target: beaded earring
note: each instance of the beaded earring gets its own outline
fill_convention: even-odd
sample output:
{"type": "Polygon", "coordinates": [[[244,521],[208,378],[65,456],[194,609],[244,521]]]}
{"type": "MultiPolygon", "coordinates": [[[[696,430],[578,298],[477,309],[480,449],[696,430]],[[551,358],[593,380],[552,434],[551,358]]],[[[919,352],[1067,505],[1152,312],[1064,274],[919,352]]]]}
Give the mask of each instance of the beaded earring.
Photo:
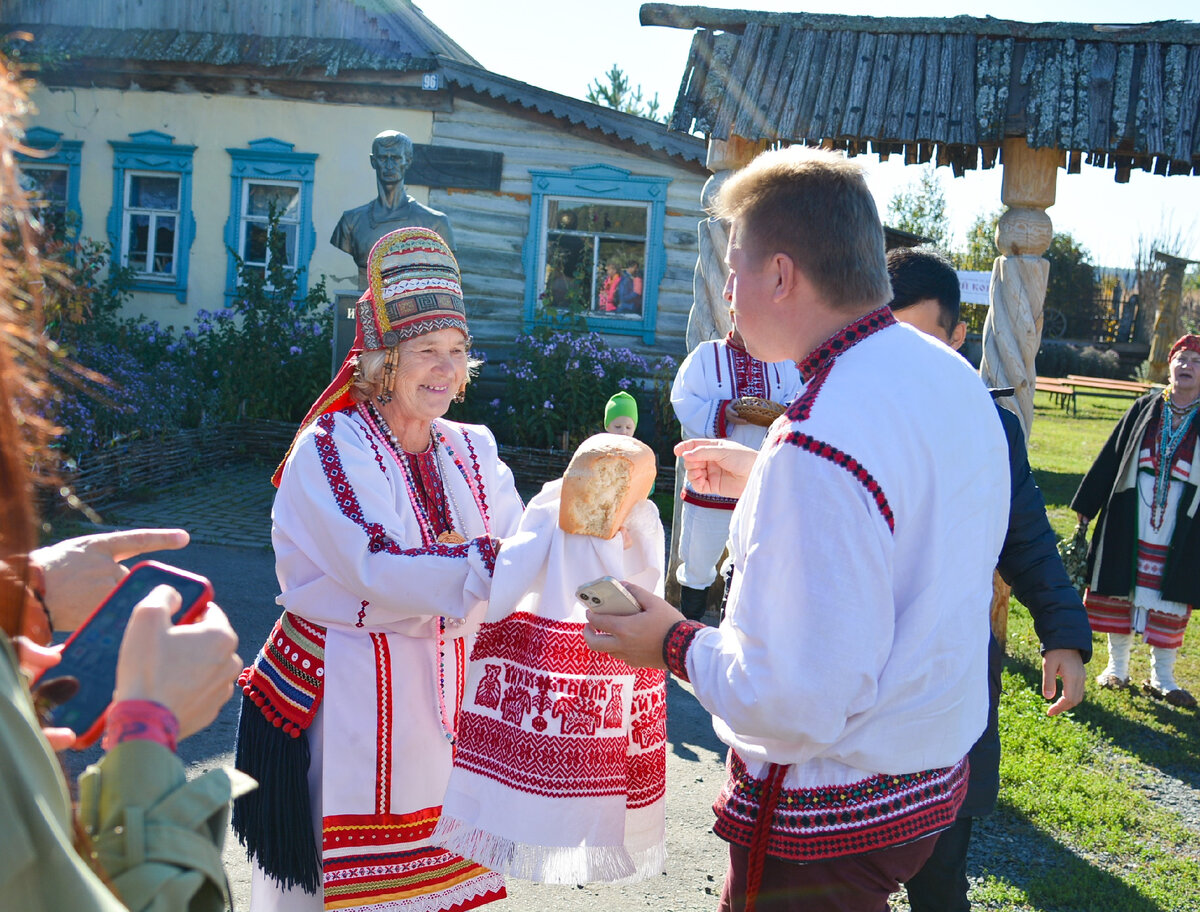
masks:
{"type": "Polygon", "coordinates": [[[390,347],[386,353],[382,374],[380,391],[375,398],[378,402],[385,405],[391,402],[393,397],[393,389],[395,378],[395,373],[398,367],[399,352],[397,347],[390,347]]]}
{"type": "Polygon", "coordinates": [[[461,403],[465,401],[465,396],[468,383],[465,379],[462,383],[453,399],[454,402],[461,403]]]}

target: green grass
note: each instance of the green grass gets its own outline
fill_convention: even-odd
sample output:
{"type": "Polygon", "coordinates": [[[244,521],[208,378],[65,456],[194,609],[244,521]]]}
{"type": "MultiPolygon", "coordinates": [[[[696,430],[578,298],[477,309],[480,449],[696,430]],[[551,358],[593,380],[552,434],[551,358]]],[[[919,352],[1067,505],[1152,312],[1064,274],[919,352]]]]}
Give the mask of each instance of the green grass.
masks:
{"type": "MultiPolygon", "coordinates": [[[[996,813],[975,825],[974,857],[986,859],[988,846],[997,846],[998,870],[970,867],[974,909],[1028,912],[1197,912],[1200,908],[1200,830],[1187,826],[1170,802],[1154,801],[1154,778],[1163,774],[1191,787],[1181,793],[1193,809],[1200,782],[1200,717],[1196,712],[1174,709],[1139,693],[1100,691],[1093,681],[1107,658],[1104,638],[1096,634],[1085,702],[1063,716],[1048,719],[1040,692],[1040,652],[1028,612],[1014,600],[1011,608],[1000,722],[1003,748],[1000,803],[996,813]]],[[[1056,531],[1064,537],[1074,529],[1075,517],[1067,505],[1079,481],[1129,402],[1081,397],[1078,416],[1069,416],[1038,394],[1029,455],[1056,531]]],[[[1177,680],[1200,693],[1200,624],[1190,626],[1176,666],[1177,680]]],[[[1148,676],[1148,647],[1137,644],[1130,676],[1137,682],[1148,676]]]]}

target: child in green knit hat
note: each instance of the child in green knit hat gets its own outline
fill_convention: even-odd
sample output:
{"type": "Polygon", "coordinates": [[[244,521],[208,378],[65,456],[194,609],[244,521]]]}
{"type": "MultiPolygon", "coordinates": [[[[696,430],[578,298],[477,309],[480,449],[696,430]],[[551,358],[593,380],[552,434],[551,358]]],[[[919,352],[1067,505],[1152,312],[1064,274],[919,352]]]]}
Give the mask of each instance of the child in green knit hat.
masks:
{"type": "Polygon", "coordinates": [[[604,419],[604,427],[606,432],[629,436],[633,436],[637,426],[638,418],[638,407],[635,398],[625,391],[620,391],[610,398],[605,406],[604,419]]]}

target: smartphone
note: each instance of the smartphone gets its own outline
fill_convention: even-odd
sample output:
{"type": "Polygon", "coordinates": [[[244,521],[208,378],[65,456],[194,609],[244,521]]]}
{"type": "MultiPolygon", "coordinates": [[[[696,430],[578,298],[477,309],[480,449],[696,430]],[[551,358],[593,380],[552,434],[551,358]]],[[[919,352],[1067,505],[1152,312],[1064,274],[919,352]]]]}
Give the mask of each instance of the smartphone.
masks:
{"type": "Polygon", "coordinates": [[[605,576],[581,586],[576,590],[576,597],[590,609],[600,614],[629,615],[639,613],[642,609],[629,591],[615,577],[605,576]]]}
{"type": "Polygon", "coordinates": [[[58,678],[73,677],[80,683],[74,696],[49,710],[49,726],[71,728],[78,736],[73,749],[83,749],[93,744],[103,731],[105,713],[112,700],[120,645],[133,608],[158,585],[165,584],[177,590],[181,597],[181,608],[171,616],[174,625],[193,622],[213,598],[212,584],[204,577],[148,559],[137,564],[64,644],[61,661],[43,672],[35,683],[39,685],[58,678]]]}

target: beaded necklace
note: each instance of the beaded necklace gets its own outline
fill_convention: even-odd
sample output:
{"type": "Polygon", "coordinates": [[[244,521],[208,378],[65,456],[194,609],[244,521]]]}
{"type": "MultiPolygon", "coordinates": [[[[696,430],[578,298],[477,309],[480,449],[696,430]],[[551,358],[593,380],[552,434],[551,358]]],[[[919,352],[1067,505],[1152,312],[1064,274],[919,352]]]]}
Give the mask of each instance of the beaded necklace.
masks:
{"type": "MultiPolygon", "coordinates": [[[[372,429],[389,444],[389,451],[400,470],[421,531],[423,542],[427,545],[435,541],[441,544],[463,544],[466,540],[462,534],[452,529],[435,536],[433,526],[412,477],[404,451],[384,418],[373,405],[360,403],[356,408],[372,429]]],[[[437,675],[436,689],[439,720],[443,735],[452,746],[457,743],[457,729],[445,702],[445,633],[447,624],[445,616],[439,616],[436,641],[437,675]]],[[[430,432],[438,483],[450,507],[450,524],[454,525],[455,517],[461,524],[462,516],[452,490],[445,482],[442,472],[439,444],[444,448],[467,482],[477,503],[479,498],[465,471],[446,441],[445,437],[431,425],[430,432]]],[[[489,526],[485,511],[480,511],[487,532],[489,526]]],[[[460,663],[456,661],[456,669],[462,674],[460,663]]]]}
{"type": "Polygon", "coordinates": [[[462,516],[452,490],[445,483],[442,470],[440,452],[431,426],[430,441],[434,448],[433,457],[439,487],[450,508],[447,518],[450,529],[436,534],[423,497],[418,493],[416,481],[410,469],[407,456],[382,414],[372,405],[368,405],[369,415],[380,434],[390,444],[391,452],[401,471],[409,497],[422,530],[422,536],[425,543],[436,542],[443,544],[463,544],[467,539],[452,527],[462,524],[462,516]]]}
{"type": "Polygon", "coordinates": [[[1169,390],[1164,390],[1162,395],[1165,407],[1162,412],[1158,437],[1158,449],[1150,518],[1152,529],[1159,530],[1165,520],[1170,481],[1176,454],[1192,423],[1192,419],[1200,405],[1200,398],[1187,406],[1181,407],[1172,402],[1169,390]],[[1172,416],[1179,418],[1179,426],[1172,429],[1172,416]]]}

